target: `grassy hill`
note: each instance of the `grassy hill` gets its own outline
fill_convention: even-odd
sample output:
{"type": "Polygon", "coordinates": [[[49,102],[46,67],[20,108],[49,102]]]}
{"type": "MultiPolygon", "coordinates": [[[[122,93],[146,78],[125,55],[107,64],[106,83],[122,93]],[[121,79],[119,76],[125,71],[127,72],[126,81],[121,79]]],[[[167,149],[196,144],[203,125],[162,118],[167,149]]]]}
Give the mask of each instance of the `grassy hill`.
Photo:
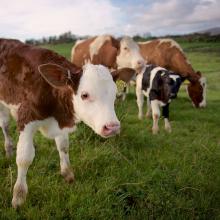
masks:
{"type": "MultiPolygon", "coordinates": [[[[125,102],[117,101],[116,106],[117,115],[121,121],[122,126],[121,135],[108,139],[103,139],[99,137],[89,128],[82,124],[78,125],[78,130],[70,136],[70,160],[75,173],[76,182],[72,185],[66,184],[59,173],[59,157],[54,142],[45,138],[39,133],[35,136],[36,157],[28,172],[28,178],[29,192],[26,204],[20,210],[16,211],[11,208],[12,191],[16,178],[16,172],[15,155],[11,160],[7,160],[4,155],[3,143],[3,135],[0,134],[0,196],[0,219],[144,219],[220,219],[220,103],[220,44],[211,43],[196,44],[182,43],[188,57],[196,70],[200,70],[207,78],[208,83],[207,100],[208,106],[204,109],[193,109],[183,86],[180,91],[179,97],[171,103],[170,114],[173,133],[167,134],[163,128],[163,119],[160,120],[160,133],[156,135],[151,135],[152,120],[146,119],[139,121],[137,117],[137,107],[134,92],[130,93],[125,102]]],[[[46,46],[69,58],[72,44],[65,44],[54,46],[48,45],[46,46]]],[[[15,124],[12,120],[10,131],[15,143],[18,137],[15,124]]]]}

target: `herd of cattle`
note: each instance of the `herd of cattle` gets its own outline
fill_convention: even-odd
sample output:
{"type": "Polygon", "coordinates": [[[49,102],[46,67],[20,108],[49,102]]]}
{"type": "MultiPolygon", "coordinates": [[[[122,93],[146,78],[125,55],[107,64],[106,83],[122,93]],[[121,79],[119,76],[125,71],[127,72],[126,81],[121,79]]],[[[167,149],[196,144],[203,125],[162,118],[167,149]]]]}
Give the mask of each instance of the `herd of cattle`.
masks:
{"type": "Polygon", "coordinates": [[[169,120],[169,104],[172,98],[175,98],[182,82],[186,79],[190,82],[187,89],[190,98],[195,107],[206,107],[206,81],[200,72],[195,72],[178,44],[170,39],[162,39],[139,43],[134,42],[132,38],[126,37],[120,40],[108,35],[104,35],[76,42],[71,53],[71,62],[56,53],[46,49],[25,44],[17,40],[0,39],[0,126],[4,133],[6,157],[11,157],[13,145],[8,129],[10,113],[15,118],[19,132],[16,160],[17,166],[17,178],[13,192],[12,204],[15,209],[24,203],[28,189],[26,181],[26,175],[35,155],[33,140],[34,135],[38,129],[45,136],[55,140],[60,158],[61,173],[67,182],[72,182],[74,178],[69,159],[69,141],[68,134],[76,129],[76,124],[82,121],[90,127],[98,134],[103,137],[110,137],[120,132],[120,123],[115,113],[114,106],[117,89],[114,81],[122,80],[128,83],[131,79],[136,78],[136,93],[139,112],[138,116],[142,119],[143,95],[148,96],[148,108],[147,115],[150,116],[152,110],[153,124],[152,133],[158,133],[158,120],[160,116],[160,107],[162,107],[166,131],[171,131],[169,120]]]}

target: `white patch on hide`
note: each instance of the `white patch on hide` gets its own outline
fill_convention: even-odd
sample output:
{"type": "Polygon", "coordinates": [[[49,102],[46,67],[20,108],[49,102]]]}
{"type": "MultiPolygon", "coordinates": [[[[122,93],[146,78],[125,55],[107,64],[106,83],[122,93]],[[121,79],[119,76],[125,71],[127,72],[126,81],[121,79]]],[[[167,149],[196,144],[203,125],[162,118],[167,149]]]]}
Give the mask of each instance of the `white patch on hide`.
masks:
{"type": "Polygon", "coordinates": [[[111,40],[110,35],[103,35],[99,36],[91,43],[89,49],[91,61],[93,58],[95,54],[96,56],[99,52],[99,50],[103,45],[106,41],[110,41],[111,40]]]}
{"type": "Polygon", "coordinates": [[[177,75],[174,75],[170,74],[169,77],[171,78],[176,82],[177,79],[181,77],[177,75]]]}
{"type": "Polygon", "coordinates": [[[82,39],[84,40],[78,40],[76,41],[74,46],[72,47],[71,54],[71,62],[73,62],[75,53],[75,50],[78,45],[86,40],[87,39],[82,39]]]}
{"type": "Polygon", "coordinates": [[[181,51],[183,53],[184,53],[183,50],[177,42],[172,39],[159,39],[159,45],[158,46],[164,43],[170,43],[170,47],[175,47],[181,51]]]}

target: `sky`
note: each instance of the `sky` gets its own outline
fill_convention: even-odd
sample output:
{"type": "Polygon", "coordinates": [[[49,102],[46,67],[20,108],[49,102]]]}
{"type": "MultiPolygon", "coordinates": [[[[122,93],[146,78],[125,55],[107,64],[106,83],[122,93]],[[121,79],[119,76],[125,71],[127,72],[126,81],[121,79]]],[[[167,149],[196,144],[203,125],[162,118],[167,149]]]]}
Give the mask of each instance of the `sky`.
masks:
{"type": "Polygon", "coordinates": [[[0,37],[9,38],[14,38],[22,40],[33,38],[38,39],[44,37],[52,36],[61,34],[70,30],[73,34],[80,35],[90,35],[111,34],[117,36],[128,35],[133,36],[137,34],[141,35],[149,32],[154,36],[160,36],[170,34],[183,34],[202,30],[214,27],[220,26],[220,0],[120,0],[31,0],[0,0],[0,37]]]}

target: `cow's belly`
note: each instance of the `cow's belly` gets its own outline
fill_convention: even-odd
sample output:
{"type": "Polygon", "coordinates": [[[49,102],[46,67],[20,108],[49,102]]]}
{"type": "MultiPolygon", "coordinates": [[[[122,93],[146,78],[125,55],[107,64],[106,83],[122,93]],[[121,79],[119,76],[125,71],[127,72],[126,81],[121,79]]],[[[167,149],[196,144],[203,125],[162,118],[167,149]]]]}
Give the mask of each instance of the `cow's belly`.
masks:
{"type": "Polygon", "coordinates": [[[59,123],[55,120],[56,119],[51,117],[51,118],[46,119],[41,122],[38,129],[42,134],[42,135],[48,138],[53,139],[58,136],[70,133],[76,130],[76,126],[70,127],[66,127],[61,129],[58,124],[59,123]]]}
{"type": "MultiPolygon", "coordinates": [[[[60,128],[57,121],[52,117],[40,121],[39,120],[30,122],[33,123],[34,123],[34,130],[40,130],[40,131],[45,137],[53,139],[58,136],[70,133],[76,130],[76,126],[63,128],[63,129],[60,128]]],[[[11,114],[13,116],[16,121],[17,117],[17,112],[20,105],[21,104],[17,105],[8,104],[3,101],[0,100],[0,112],[6,114],[8,110],[11,114]]]]}

